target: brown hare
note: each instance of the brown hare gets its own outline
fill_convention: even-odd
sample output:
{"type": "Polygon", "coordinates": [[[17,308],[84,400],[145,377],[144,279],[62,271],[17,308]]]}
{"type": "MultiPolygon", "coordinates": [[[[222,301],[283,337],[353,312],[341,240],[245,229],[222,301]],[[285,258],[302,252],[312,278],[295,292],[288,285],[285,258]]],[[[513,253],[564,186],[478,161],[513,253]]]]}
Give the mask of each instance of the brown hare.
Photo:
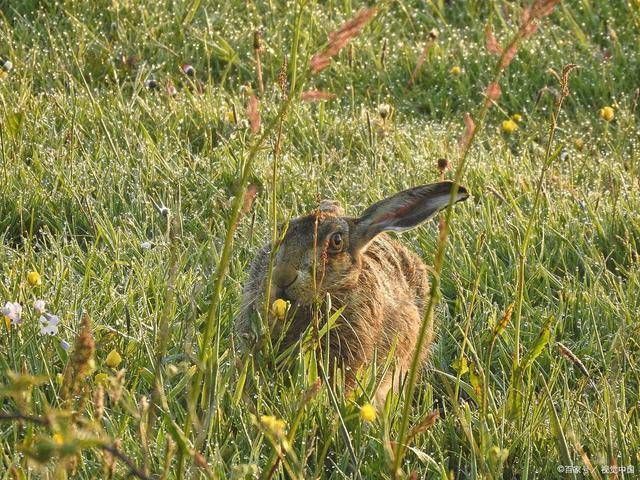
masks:
{"type": "MultiPolygon", "coordinates": [[[[306,216],[291,220],[275,254],[271,278],[270,299],[264,303],[271,244],[265,245],[253,260],[243,292],[242,306],[235,327],[242,344],[249,348],[258,341],[256,317],[278,298],[291,302],[290,314],[293,318],[285,332],[283,344],[287,347],[299,340],[313,319],[314,301],[330,295],[332,310],[342,309],[341,315],[322,343],[329,346],[327,355],[343,369],[347,389],[354,388],[356,372],[376,358],[384,360],[392,352],[395,374],[382,379],[376,394],[377,401],[383,401],[391,386],[396,388],[409,368],[421,323],[429,285],[426,265],[418,256],[384,232],[408,230],[421,224],[447,206],[451,198],[453,183],[446,181],[408,189],[376,203],[366,209],[360,217],[345,217],[336,201],[322,201],[318,210],[306,216]]],[[[469,195],[464,187],[459,187],[455,201],[465,200],[469,195]]],[[[282,322],[272,319],[267,322],[273,329],[281,328],[282,322]]],[[[421,354],[424,362],[430,346],[428,339],[421,354]]],[[[429,340],[434,332],[427,332],[429,340]]]]}

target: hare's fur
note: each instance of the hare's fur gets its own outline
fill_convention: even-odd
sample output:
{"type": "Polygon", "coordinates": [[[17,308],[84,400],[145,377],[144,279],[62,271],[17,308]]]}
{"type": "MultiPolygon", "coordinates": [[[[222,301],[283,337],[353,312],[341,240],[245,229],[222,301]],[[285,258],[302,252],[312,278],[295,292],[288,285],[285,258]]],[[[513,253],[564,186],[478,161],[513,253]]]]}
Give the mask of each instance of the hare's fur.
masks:
{"type": "MultiPolygon", "coordinates": [[[[451,187],[449,181],[402,192],[369,208],[361,218],[342,217],[340,209],[335,202],[324,203],[325,207],[309,215],[292,220],[275,254],[270,298],[264,302],[271,245],[265,245],[254,258],[244,287],[241,311],[236,321],[236,330],[244,344],[249,346],[257,342],[254,319],[278,298],[290,299],[294,318],[284,336],[284,346],[288,346],[300,339],[311,322],[313,300],[330,295],[333,311],[344,309],[337,323],[329,332],[329,358],[343,368],[347,388],[355,388],[355,374],[376,358],[383,362],[389,356],[395,362],[378,389],[376,396],[380,402],[391,387],[397,388],[408,370],[415,350],[429,288],[427,269],[420,257],[382,231],[409,229],[430,217],[447,204],[451,187]],[[338,243],[335,234],[341,234],[338,243]],[[333,248],[337,242],[341,249],[333,248]]],[[[426,360],[433,338],[433,330],[427,332],[421,353],[422,363],[426,360]]],[[[271,330],[276,332],[281,322],[270,320],[271,330]]],[[[466,198],[466,191],[462,189],[457,201],[466,198]]]]}

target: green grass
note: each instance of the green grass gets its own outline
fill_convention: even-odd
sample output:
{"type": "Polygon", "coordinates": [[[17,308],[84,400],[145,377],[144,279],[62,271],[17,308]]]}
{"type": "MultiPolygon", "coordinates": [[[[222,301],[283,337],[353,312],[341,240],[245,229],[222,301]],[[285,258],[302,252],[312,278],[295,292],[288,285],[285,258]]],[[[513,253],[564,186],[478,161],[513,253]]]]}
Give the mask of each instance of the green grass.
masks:
{"type": "MultiPolygon", "coordinates": [[[[419,381],[414,398],[392,397],[373,423],[361,422],[358,408],[372,391],[347,399],[338,388],[335,405],[326,387],[304,397],[318,377],[312,351],[277,362],[273,355],[241,361],[234,354],[232,326],[249,260],[270,235],[274,131],[258,149],[248,180],[261,188],[250,214],[241,216],[213,321],[213,342],[201,345],[239,177],[257,137],[245,126],[249,89],[258,90],[252,51],[254,29],[262,29],[265,91],[260,100],[263,131],[274,123],[284,100],[276,81],[286,59],[289,83],[296,71],[296,89],[316,88],[337,94],[336,100],[312,105],[293,100],[283,120],[275,199],[278,221],[313,210],[319,198],[337,197],[351,215],[398,189],[438,180],[437,158],[447,157],[456,168],[464,112],[478,113],[497,59],[484,46],[484,27],[489,22],[501,43],[514,34],[521,8],[514,1],[387,2],[366,29],[319,76],[306,75],[308,59],[323,47],[328,34],[364,5],[358,2],[138,2],[132,1],[0,2],[0,56],[15,66],[0,83],[0,302],[19,301],[24,307],[22,326],[0,329],[0,413],[50,417],[49,423],[0,421],[0,478],[99,478],[108,462],[102,450],[116,439],[119,450],[149,475],[163,474],[168,478],[348,478],[356,467],[363,478],[392,478],[392,442],[397,441],[404,401],[410,401],[410,431],[438,407],[442,418],[411,439],[401,470],[418,478],[574,478],[573,473],[558,473],[558,466],[593,464],[596,479],[611,465],[640,467],[640,260],[640,171],[638,113],[640,6],[636,1],[565,0],[522,47],[501,81],[502,95],[490,112],[470,151],[462,182],[474,196],[454,209],[441,279],[442,297],[431,370],[419,381]],[[499,336],[491,333],[517,295],[519,254],[529,220],[533,226],[525,260],[519,359],[526,358],[550,318],[550,337],[517,382],[512,375],[516,334],[513,320],[499,336]],[[74,345],[83,311],[91,317],[96,369],[80,383],[77,397],[64,399],[62,375],[74,354],[59,346],[62,339],[74,345]],[[549,69],[559,72],[568,62],[580,65],[568,82],[571,92],[560,115],[538,209],[533,209],[536,185],[543,167],[552,111],[559,84],[549,69]],[[32,303],[38,297],[61,319],[58,336],[42,337],[32,303]],[[290,437],[286,453],[271,472],[282,439],[255,419],[265,414],[285,420],[290,437]],[[406,86],[432,27],[440,33],[411,90],[406,86]],[[121,353],[126,376],[117,402],[116,371],[104,364],[109,351],[121,353]],[[152,398],[157,357],[163,397],[158,408],[150,413],[143,398],[152,398]],[[558,352],[557,341],[567,346],[586,365],[590,379],[558,352]],[[523,114],[518,131],[502,134],[499,124],[514,113],[523,114]],[[103,377],[107,374],[104,416],[99,419],[95,402],[103,377]],[[179,70],[182,63],[192,64],[204,92],[179,70]],[[615,119],[608,124],[597,113],[605,104],[615,107],[615,119]],[[463,354],[473,371],[459,375],[452,366],[463,354]],[[30,287],[25,278],[31,269],[42,273],[42,286],[30,287]],[[379,103],[390,103],[394,114],[383,123],[377,112],[379,103]],[[517,386],[521,400],[508,412],[507,395],[517,386]],[[154,92],[144,86],[153,77],[162,86],[154,92]],[[179,91],[174,98],[164,90],[170,80],[179,91]],[[121,61],[133,55],[138,59],[133,67],[121,61]],[[208,360],[198,374],[198,357],[208,360]],[[203,382],[190,392],[194,376],[203,382]]],[[[402,240],[432,264],[438,235],[436,222],[402,236],[402,240]]],[[[114,478],[125,477],[128,467],[117,460],[114,478]]]]}

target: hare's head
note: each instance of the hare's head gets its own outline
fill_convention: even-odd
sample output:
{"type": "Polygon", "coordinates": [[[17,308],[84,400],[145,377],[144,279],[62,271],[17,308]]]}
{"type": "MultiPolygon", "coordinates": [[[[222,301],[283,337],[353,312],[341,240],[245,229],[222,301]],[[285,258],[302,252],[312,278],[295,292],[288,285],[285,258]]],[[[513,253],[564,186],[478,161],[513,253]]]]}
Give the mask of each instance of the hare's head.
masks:
{"type": "MultiPolygon", "coordinates": [[[[289,222],[286,232],[277,249],[272,277],[272,291],[274,298],[285,298],[303,305],[310,304],[314,298],[327,292],[332,293],[348,287],[358,280],[361,257],[375,237],[384,231],[404,231],[417,226],[430,218],[450,203],[453,186],[452,182],[441,182],[405,190],[378,202],[366,209],[360,217],[345,217],[337,202],[325,200],[321,202],[317,211],[289,222]]],[[[460,185],[455,198],[455,202],[466,199],[469,193],[460,185]]]]}

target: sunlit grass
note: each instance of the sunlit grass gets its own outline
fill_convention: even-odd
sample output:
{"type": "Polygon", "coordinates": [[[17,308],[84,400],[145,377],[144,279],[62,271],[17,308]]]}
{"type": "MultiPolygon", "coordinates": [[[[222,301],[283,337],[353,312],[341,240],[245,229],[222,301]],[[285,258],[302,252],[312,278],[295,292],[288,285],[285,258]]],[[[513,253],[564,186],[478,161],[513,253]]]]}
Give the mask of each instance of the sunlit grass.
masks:
{"type": "MultiPolygon", "coordinates": [[[[337,198],[353,216],[373,202],[402,188],[439,180],[438,159],[448,158],[455,173],[464,112],[477,112],[497,58],[485,49],[485,25],[490,22],[500,43],[511,39],[521,11],[516,2],[467,2],[391,3],[317,76],[308,76],[309,60],[324,47],[324,39],[364,5],[219,2],[81,2],[45,5],[26,2],[0,2],[0,59],[12,62],[0,80],[0,308],[17,301],[23,308],[17,323],[13,306],[0,324],[0,473],[36,479],[47,472],[81,478],[121,477],[133,469],[144,476],[236,478],[347,478],[356,469],[363,478],[390,478],[405,398],[391,397],[385,406],[372,407],[373,374],[362,374],[363,391],[350,398],[320,386],[313,351],[238,361],[232,328],[248,263],[279,222],[314,209],[319,198],[337,198]],[[241,171],[252,148],[258,149],[247,179],[259,192],[250,211],[241,213],[215,311],[209,311],[241,171]],[[296,88],[332,93],[336,99],[304,104],[295,97],[283,118],[275,175],[273,165],[279,113],[296,71],[296,88]],[[262,130],[274,128],[259,146],[245,112],[251,94],[259,95],[262,130]],[[259,94],[253,45],[255,29],[261,30],[264,94],[259,94]],[[59,318],[55,335],[40,335],[52,322],[41,322],[42,310],[59,318]],[[86,311],[94,348],[82,334],[81,321],[86,311]],[[428,53],[410,86],[409,81],[424,50],[428,53]],[[69,371],[81,372],[77,385],[64,377],[69,371]],[[286,72],[287,85],[278,85],[279,72],[286,72]]],[[[640,467],[639,399],[640,207],[637,122],[640,10],[634,2],[564,1],[521,48],[501,80],[501,91],[469,153],[463,182],[474,197],[453,212],[441,276],[442,301],[436,310],[437,338],[429,371],[419,382],[410,405],[403,473],[421,478],[554,478],[574,475],[557,469],[593,466],[595,479],[616,467],[640,467]],[[569,62],[581,66],[571,77],[536,209],[534,202],[559,83],[549,69],[559,72],[569,62]],[[521,401],[513,411],[506,409],[515,349],[520,344],[519,359],[533,359],[522,374],[521,401]],[[519,253],[532,221],[523,274],[520,332],[506,313],[518,298],[519,253]]],[[[401,237],[430,264],[437,248],[438,226],[436,221],[401,237]]]]}

